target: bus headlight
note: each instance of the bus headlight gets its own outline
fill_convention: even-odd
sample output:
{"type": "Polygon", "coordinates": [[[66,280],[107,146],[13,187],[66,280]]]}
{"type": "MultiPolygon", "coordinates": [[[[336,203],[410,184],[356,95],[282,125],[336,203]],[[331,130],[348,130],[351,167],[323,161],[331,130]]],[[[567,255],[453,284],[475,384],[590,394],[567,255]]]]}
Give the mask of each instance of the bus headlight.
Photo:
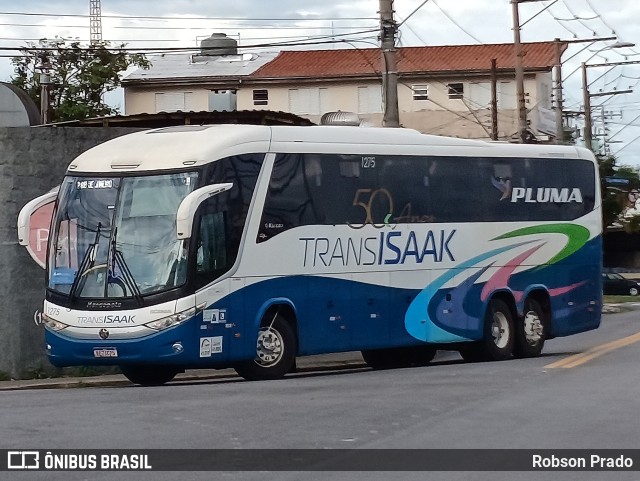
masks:
{"type": "Polygon", "coordinates": [[[192,317],[196,314],[196,308],[190,308],[190,309],[156,320],[145,324],[145,326],[155,330],[161,330],[176,326],[177,325],[192,317]]]}
{"type": "Polygon", "coordinates": [[[60,331],[70,326],[54,319],[43,313],[42,314],[42,321],[44,325],[53,331],[60,331]]]}

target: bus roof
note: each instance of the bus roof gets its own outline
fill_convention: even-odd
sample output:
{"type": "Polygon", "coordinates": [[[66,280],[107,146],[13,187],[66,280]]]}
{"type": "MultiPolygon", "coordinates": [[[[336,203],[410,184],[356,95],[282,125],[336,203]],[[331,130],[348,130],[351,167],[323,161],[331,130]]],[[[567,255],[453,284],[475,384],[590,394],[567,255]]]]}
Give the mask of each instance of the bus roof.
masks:
{"type": "Polygon", "coordinates": [[[376,154],[445,155],[515,156],[594,159],[588,150],[570,146],[546,145],[524,145],[463,139],[423,134],[415,130],[399,128],[378,128],[343,126],[287,126],[223,125],[217,124],[198,126],[176,126],[138,132],[115,138],[88,150],[80,155],[69,165],[68,173],[102,173],[164,171],[199,166],[224,157],[249,153],[284,152],[320,152],[376,154]]]}

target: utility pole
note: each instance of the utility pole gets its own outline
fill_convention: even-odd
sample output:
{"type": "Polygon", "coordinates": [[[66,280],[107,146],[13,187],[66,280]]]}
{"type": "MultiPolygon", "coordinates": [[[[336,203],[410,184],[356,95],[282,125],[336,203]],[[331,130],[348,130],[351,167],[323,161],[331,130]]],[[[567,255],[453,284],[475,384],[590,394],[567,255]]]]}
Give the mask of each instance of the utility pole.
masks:
{"type": "Polygon", "coordinates": [[[606,92],[600,92],[591,94],[588,89],[589,85],[587,78],[587,67],[603,67],[634,64],[640,64],[640,61],[625,61],[621,62],[594,64],[587,65],[584,61],[581,65],[582,73],[583,98],[584,108],[584,137],[585,147],[593,151],[592,118],[590,97],[597,97],[624,94],[633,92],[631,89],[610,91],[606,92]]]}
{"type": "Polygon", "coordinates": [[[382,56],[383,70],[382,74],[383,80],[383,94],[384,104],[383,127],[399,127],[398,91],[397,87],[398,77],[396,56],[395,39],[397,27],[393,14],[393,0],[379,0],[380,16],[380,32],[382,56]]]}
{"type": "Polygon", "coordinates": [[[564,140],[563,113],[563,100],[562,77],[562,64],[561,60],[563,49],[561,39],[557,38],[554,40],[555,44],[555,49],[556,63],[555,68],[556,90],[555,94],[556,100],[556,136],[555,143],[562,143],[564,140]]]}
{"type": "Polygon", "coordinates": [[[498,129],[497,106],[497,59],[493,58],[491,61],[491,140],[498,140],[498,129]]]}
{"type": "Polygon", "coordinates": [[[587,72],[587,68],[584,62],[581,64],[582,74],[583,100],[584,106],[584,137],[585,147],[592,150],[593,146],[592,141],[592,128],[590,94],[588,89],[587,72]]]}
{"type": "Polygon", "coordinates": [[[527,136],[527,114],[525,101],[524,84],[523,59],[522,47],[520,37],[519,0],[511,0],[512,6],[514,40],[515,60],[516,94],[517,100],[518,122],[518,139],[520,143],[525,143],[527,136]]]}
{"type": "MultiPolygon", "coordinates": [[[[555,88],[556,108],[555,112],[556,118],[556,136],[555,143],[562,143],[564,140],[564,129],[563,125],[564,119],[563,109],[562,62],[562,55],[565,49],[569,44],[580,43],[592,43],[599,41],[617,40],[617,36],[610,36],[608,37],[603,37],[582,39],[562,40],[558,38],[554,38],[555,50],[555,64],[554,68],[555,76],[555,88]]],[[[634,46],[625,44],[618,41],[618,44],[612,46],[609,48],[618,48],[624,46],[634,46]]]]}

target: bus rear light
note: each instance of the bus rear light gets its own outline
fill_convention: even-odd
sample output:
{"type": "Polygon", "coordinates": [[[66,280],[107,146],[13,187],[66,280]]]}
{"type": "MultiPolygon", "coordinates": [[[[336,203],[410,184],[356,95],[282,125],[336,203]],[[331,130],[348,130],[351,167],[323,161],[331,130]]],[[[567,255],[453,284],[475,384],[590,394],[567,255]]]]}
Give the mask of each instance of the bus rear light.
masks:
{"type": "Polygon", "coordinates": [[[185,321],[193,317],[196,313],[196,308],[191,308],[189,309],[145,324],[145,326],[155,330],[161,330],[176,326],[185,321]]]}

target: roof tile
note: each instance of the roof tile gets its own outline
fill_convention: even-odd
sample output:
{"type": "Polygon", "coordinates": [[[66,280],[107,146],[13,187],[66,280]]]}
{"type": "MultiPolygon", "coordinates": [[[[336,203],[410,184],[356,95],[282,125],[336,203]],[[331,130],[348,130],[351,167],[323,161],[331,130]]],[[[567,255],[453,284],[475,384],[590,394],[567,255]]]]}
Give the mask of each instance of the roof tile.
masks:
{"type": "MultiPolygon", "coordinates": [[[[370,49],[345,49],[294,51],[283,51],[273,60],[265,64],[248,77],[254,78],[323,78],[345,76],[359,76],[381,73],[381,58],[380,49],[370,49]]],[[[491,65],[491,59],[496,58],[498,69],[515,69],[514,44],[487,44],[481,45],[432,46],[420,47],[399,47],[397,57],[398,73],[439,72],[450,72],[475,70],[488,71],[491,65]]],[[[556,62],[556,42],[537,42],[535,43],[523,43],[523,65],[525,69],[550,69],[556,62]]],[[[562,43],[562,52],[566,47],[566,43],[562,43]]]]}

